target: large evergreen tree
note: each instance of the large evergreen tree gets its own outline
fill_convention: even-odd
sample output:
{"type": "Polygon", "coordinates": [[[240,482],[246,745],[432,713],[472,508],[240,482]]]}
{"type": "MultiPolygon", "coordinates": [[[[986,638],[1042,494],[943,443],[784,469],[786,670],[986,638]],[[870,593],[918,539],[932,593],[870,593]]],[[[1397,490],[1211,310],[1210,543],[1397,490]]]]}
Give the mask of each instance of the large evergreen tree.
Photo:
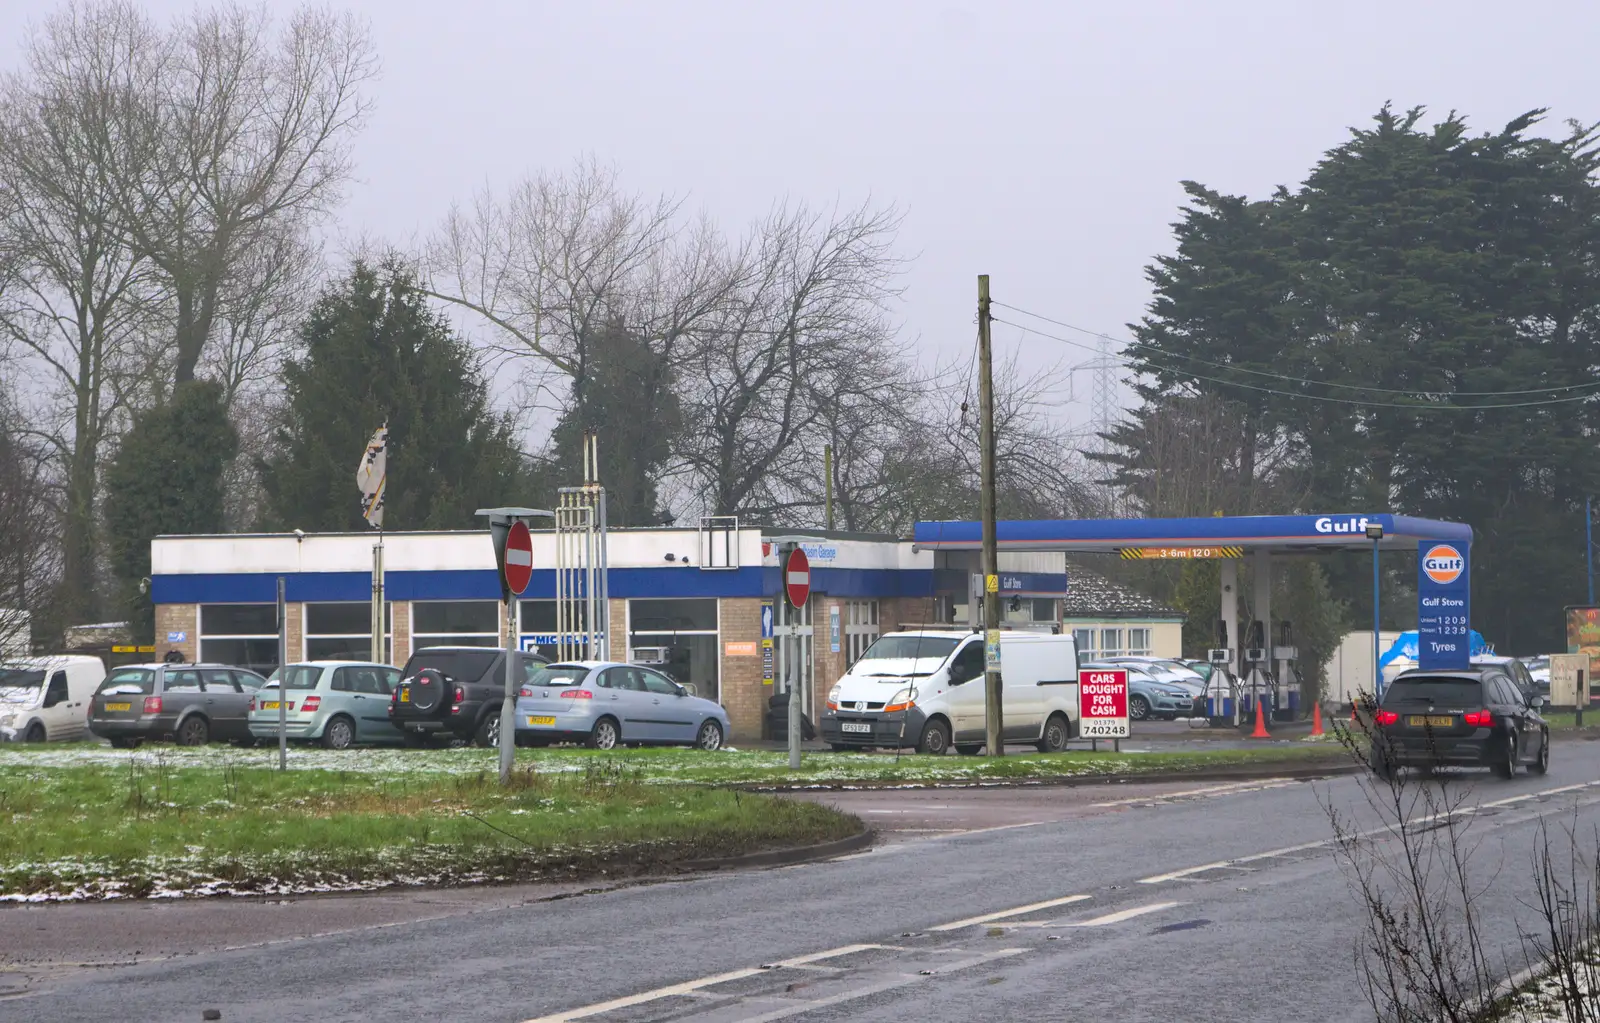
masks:
{"type": "MultiPolygon", "coordinates": [[[[1237,409],[1243,437],[1214,451],[1241,493],[1266,496],[1255,512],[1383,510],[1463,521],[1474,526],[1474,624],[1505,651],[1558,650],[1562,642],[1561,605],[1583,600],[1583,497],[1600,487],[1593,437],[1600,424],[1600,259],[1600,205],[1595,134],[1582,128],[1554,140],[1533,134],[1542,111],[1525,114],[1498,131],[1474,136],[1457,115],[1426,127],[1421,110],[1399,113],[1384,107],[1372,123],[1323,156],[1302,186],[1254,203],[1189,184],[1193,205],[1177,228],[1177,251],[1151,269],[1156,296],[1128,354],[1145,376],[1144,406],[1116,437],[1118,478],[1139,493],[1158,492],[1159,475],[1197,471],[1157,457],[1174,410],[1188,401],[1237,409]],[[1246,451],[1253,437],[1283,451],[1272,487],[1251,486],[1246,451]]],[[[1385,624],[1414,625],[1414,558],[1392,557],[1385,624]]],[[[1359,559],[1333,558],[1326,563],[1333,597],[1366,608],[1367,568],[1359,559]]]]}
{"type": "Polygon", "coordinates": [[[159,535],[221,533],[224,521],[223,472],[239,448],[237,431],[229,419],[223,387],[211,381],[191,381],[178,384],[169,400],[138,415],[123,439],[106,475],[105,510],[112,568],[119,582],[136,639],[150,643],[153,631],[153,610],[147,595],[140,592],[139,581],[151,574],[150,540],[159,535]]]}
{"type": "Polygon", "coordinates": [[[608,522],[618,526],[643,526],[670,522],[670,516],[661,506],[657,482],[683,424],[674,384],[671,365],[645,338],[612,320],[588,337],[580,350],[579,371],[575,376],[568,405],[552,431],[554,477],[561,485],[576,485],[582,481],[584,434],[598,434],[599,478],[607,493],[608,522]]]}
{"type": "Polygon", "coordinates": [[[285,365],[284,382],[288,401],[268,456],[260,462],[270,521],[277,527],[316,530],[366,530],[353,473],[365,444],[378,425],[388,422],[389,435],[384,526],[391,529],[469,528],[475,524],[475,508],[529,502],[529,482],[509,418],[491,410],[487,387],[470,348],[425,301],[408,270],[394,263],[376,267],[359,262],[318,300],[300,331],[303,355],[285,365]]]}

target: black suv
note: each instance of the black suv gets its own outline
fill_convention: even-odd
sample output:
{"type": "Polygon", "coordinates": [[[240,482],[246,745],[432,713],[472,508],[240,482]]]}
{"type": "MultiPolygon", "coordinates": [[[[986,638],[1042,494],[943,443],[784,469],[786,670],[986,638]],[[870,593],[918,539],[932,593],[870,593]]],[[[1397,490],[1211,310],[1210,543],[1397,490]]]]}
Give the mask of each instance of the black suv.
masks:
{"type": "Polygon", "coordinates": [[[1402,673],[1387,686],[1374,716],[1370,766],[1382,777],[1401,767],[1487,766],[1508,779],[1524,764],[1536,775],[1549,771],[1549,727],[1538,711],[1545,701],[1537,694],[1526,696],[1500,664],[1477,664],[1463,671],[1413,669],[1402,673]]]}
{"type": "MultiPolygon", "coordinates": [[[[392,692],[389,707],[389,720],[403,735],[408,745],[423,747],[433,735],[470,740],[483,747],[497,746],[504,695],[505,651],[492,648],[438,646],[414,651],[403,669],[401,683],[392,692]]],[[[518,687],[533,675],[534,667],[547,661],[535,653],[518,653],[521,665],[513,681],[518,687]]]]}

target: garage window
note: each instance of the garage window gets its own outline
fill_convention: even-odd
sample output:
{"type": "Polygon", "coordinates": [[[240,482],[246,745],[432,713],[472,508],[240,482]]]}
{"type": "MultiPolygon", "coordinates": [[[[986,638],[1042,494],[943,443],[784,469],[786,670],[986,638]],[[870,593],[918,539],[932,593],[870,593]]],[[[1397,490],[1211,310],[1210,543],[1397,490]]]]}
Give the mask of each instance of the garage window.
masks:
{"type": "MultiPolygon", "coordinates": [[[[521,600],[519,607],[519,632],[522,650],[537,652],[551,660],[557,659],[557,601],[549,599],[521,600]]],[[[579,645],[580,657],[586,656],[581,650],[586,637],[588,612],[587,605],[582,602],[576,602],[571,613],[576,613],[577,621],[567,623],[569,636],[579,645]]]]}
{"type": "Polygon", "coordinates": [[[845,650],[850,664],[854,664],[861,656],[878,638],[880,633],[878,600],[853,600],[846,601],[843,609],[845,650]]]}
{"type": "MultiPolygon", "coordinates": [[[[372,660],[371,623],[371,602],[329,602],[325,603],[309,603],[305,605],[305,660],[347,660],[368,661],[372,660]]],[[[392,662],[392,604],[385,604],[385,640],[383,658],[385,663],[392,662]]]]}
{"type": "Polygon", "coordinates": [[[717,599],[646,599],[629,601],[629,660],[650,664],[680,683],[694,686],[697,695],[714,700],[719,699],[719,657],[720,653],[717,599]]]}
{"type": "Polygon", "coordinates": [[[431,646],[468,646],[497,647],[501,644],[500,633],[499,602],[489,601],[445,601],[413,602],[412,607],[412,650],[431,646]]]}
{"type": "Polygon", "coordinates": [[[202,662],[225,664],[248,669],[263,674],[269,673],[278,666],[278,630],[276,604],[211,604],[200,607],[199,657],[202,662]]]}

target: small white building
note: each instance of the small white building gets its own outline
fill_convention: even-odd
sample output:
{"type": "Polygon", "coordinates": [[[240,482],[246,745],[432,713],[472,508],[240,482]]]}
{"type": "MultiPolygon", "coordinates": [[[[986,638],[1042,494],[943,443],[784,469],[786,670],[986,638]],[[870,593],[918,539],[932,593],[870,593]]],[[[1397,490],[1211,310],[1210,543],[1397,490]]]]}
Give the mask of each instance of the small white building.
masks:
{"type": "Polygon", "coordinates": [[[1062,602],[1062,629],[1073,634],[1083,661],[1116,656],[1147,656],[1178,659],[1183,653],[1182,629],[1187,616],[1181,611],[1098,575],[1074,567],[1071,587],[1062,602]]]}

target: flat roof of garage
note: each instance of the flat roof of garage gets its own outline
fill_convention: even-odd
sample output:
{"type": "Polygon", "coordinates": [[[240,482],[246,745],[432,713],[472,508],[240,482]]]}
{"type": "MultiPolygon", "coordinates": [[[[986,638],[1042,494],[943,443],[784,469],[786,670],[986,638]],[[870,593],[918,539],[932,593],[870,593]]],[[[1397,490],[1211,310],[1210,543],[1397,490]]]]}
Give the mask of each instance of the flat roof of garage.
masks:
{"type": "MultiPolygon", "coordinates": [[[[1470,525],[1384,513],[1342,513],[1325,515],[1231,516],[1184,518],[1145,518],[1082,520],[1003,520],[997,523],[998,548],[1015,551],[1113,552],[1129,548],[1228,546],[1285,553],[1369,549],[1373,543],[1364,534],[1369,523],[1381,524],[1385,534],[1379,545],[1385,549],[1414,549],[1418,543],[1432,541],[1471,544],[1473,535],[1470,525]]],[[[912,539],[918,550],[968,550],[981,548],[981,523],[966,521],[917,522],[912,539]]]]}

